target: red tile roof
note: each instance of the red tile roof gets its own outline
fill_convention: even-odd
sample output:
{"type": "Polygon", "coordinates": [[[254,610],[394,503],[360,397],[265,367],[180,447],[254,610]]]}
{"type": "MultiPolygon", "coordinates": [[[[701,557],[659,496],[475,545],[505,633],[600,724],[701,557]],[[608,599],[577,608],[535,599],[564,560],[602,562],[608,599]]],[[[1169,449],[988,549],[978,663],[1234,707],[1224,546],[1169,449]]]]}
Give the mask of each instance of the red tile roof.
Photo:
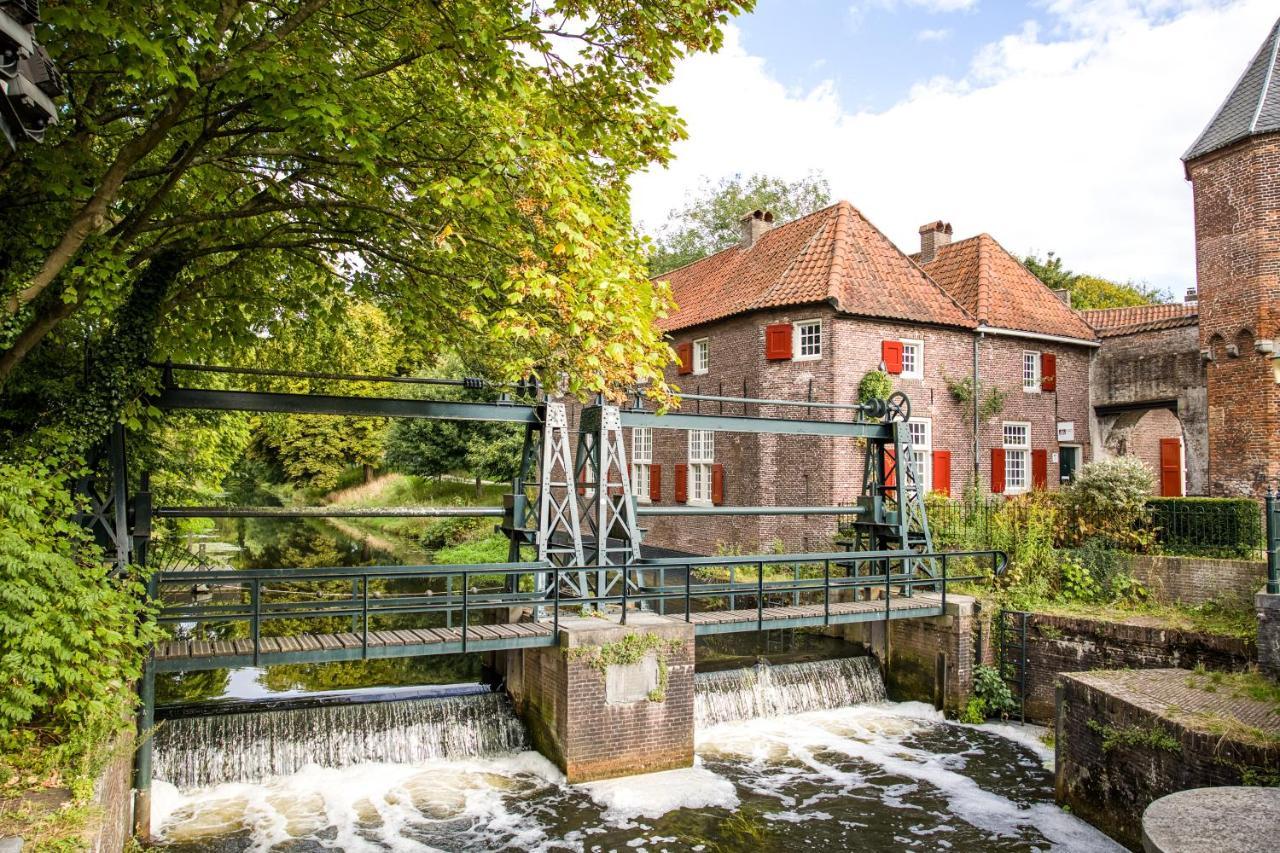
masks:
{"type": "Polygon", "coordinates": [[[1198,323],[1198,307],[1196,303],[1175,303],[1171,304],[1131,306],[1117,308],[1085,310],[1078,313],[1097,331],[1100,337],[1112,337],[1142,332],[1193,326],[1198,323]]]}
{"type": "Polygon", "coordinates": [[[972,328],[975,320],[848,202],[839,203],[764,233],[751,248],[733,247],[656,277],[670,282],[678,308],[660,324],[664,330],[673,331],[756,310],[791,305],[826,303],[845,314],[972,328]]]}
{"type": "Polygon", "coordinates": [[[1087,324],[1019,261],[987,234],[980,235],[940,247],[933,261],[922,265],[923,270],[982,323],[998,328],[1087,340],[1096,340],[1093,329],[1087,324]]]}

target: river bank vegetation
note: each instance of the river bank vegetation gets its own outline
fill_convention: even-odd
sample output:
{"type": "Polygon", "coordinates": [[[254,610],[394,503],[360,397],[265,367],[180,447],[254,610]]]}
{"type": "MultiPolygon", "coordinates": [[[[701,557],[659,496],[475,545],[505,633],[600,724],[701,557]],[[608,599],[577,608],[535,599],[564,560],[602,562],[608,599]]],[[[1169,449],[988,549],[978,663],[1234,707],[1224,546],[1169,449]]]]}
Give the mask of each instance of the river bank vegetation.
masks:
{"type": "MultiPolygon", "coordinates": [[[[662,368],[672,355],[653,322],[670,304],[667,290],[647,280],[643,243],[630,224],[626,187],[635,171],[666,161],[684,125],[655,95],[683,55],[719,47],[726,20],[751,4],[737,0],[606,0],[534,6],[479,0],[365,3],[354,0],[184,0],[126,16],[108,0],[44,2],[40,36],[66,86],[63,114],[41,143],[0,153],[0,433],[0,782],[5,794],[66,784],[81,792],[111,731],[129,724],[142,650],[153,637],[138,570],[111,575],[101,546],[80,531],[74,516],[87,507],[70,493],[114,423],[126,426],[133,471],[149,470],[156,502],[210,501],[271,466],[291,480],[330,490],[343,470],[383,457],[385,428],[375,421],[274,420],[231,415],[162,415],[146,401],[162,380],[153,360],[354,373],[431,373],[448,357],[496,383],[536,376],[574,392],[616,393],[644,382],[663,400],[662,368]]],[[[242,383],[263,390],[334,391],[318,379],[266,379],[242,383]]],[[[359,383],[345,393],[373,393],[359,383]]]]}

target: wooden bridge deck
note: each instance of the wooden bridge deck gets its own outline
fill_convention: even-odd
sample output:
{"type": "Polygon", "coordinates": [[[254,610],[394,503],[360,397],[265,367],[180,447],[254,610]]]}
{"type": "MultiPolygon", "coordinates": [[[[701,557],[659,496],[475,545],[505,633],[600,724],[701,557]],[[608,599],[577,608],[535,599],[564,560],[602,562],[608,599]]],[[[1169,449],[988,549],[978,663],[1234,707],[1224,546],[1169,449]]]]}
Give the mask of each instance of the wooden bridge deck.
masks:
{"type": "MultiPolygon", "coordinates": [[[[218,641],[176,640],[158,643],[155,650],[156,671],[181,671],[288,663],[312,663],[372,658],[405,657],[549,646],[558,643],[551,621],[467,626],[465,646],[461,628],[425,628],[370,631],[366,642],[361,633],[311,634],[260,638],[256,661],[252,639],[218,641]]],[[[931,593],[918,593],[912,597],[893,596],[887,609],[883,600],[831,603],[828,611],[823,605],[783,606],[695,612],[688,617],[698,635],[817,626],[879,620],[935,616],[943,614],[941,596],[931,593]]],[[[682,619],[684,614],[668,615],[672,619],[682,619]]]]}

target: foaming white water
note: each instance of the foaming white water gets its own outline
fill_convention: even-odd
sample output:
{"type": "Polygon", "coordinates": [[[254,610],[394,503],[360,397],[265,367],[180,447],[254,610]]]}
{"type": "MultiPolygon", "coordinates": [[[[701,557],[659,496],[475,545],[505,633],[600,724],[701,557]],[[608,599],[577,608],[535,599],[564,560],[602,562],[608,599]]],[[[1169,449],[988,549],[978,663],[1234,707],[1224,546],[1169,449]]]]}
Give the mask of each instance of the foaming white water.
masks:
{"type": "Polygon", "coordinates": [[[739,801],[735,787],[731,781],[704,768],[698,759],[694,767],[587,783],[579,786],[589,794],[594,802],[605,809],[603,819],[611,823],[625,825],[641,817],[655,819],[678,808],[737,808],[739,801]]]}
{"type": "Polygon", "coordinates": [[[722,724],[699,732],[697,742],[700,755],[742,760],[758,770],[747,783],[757,793],[776,798],[783,807],[796,805],[784,792],[799,776],[822,781],[823,786],[846,796],[875,785],[869,780],[868,767],[911,782],[881,787],[883,801],[893,804],[923,785],[946,799],[949,814],[983,831],[1001,837],[1016,837],[1029,827],[1062,849],[1072,851],[1117,851],[1123,849],[1094,828],[1049,803],[1036,803],[1024,808],[1002,795],[986,790],[964,773],[966,754],[940,754],[909,744],[913,737],[945,723],[937,710],[919,703],[882,703],[768,719],[757,719],[722,724]],[[770,765],[787,768],[775,773],[770,765]]]}
{"type": "Polygon", "coordinates": [[[695,721],[698,728],[735,720],[777,716],[885,700],[886,694],[878,663],[874,657],[865,656],[776,665],[763,661],[753,667],[732,670],[698,673],[695,680],[695,721]]]}
{"type": "Polygon", "coordinates": [[[509,799],[565,784],[563,775],[539,753],[529,751],[488,759],[429,762],[417,765],[371,763],[338,768],[306,767],[302,771],[256,784],[228,783],[182,792],[167,783],[155,782],[151,821],[162,843],[191,843],[239,833],[249,836],[245,850],[264,851],[291,841],[324,835],[326,847],[347,851],[436,850],[426,839],[441,830],[472,839],[467,846],[490,849],[506,846],[535,850],[546,838],[538,823],[525,820],[509,810],[509,799]]]}
{"type": "Polygon", "coordinates": [[[293,773],[310,766],[338,767],[377,762],[408,765],[436,759],[457,759],[510,752],[527,747],[525,730],[506,696],[499,693],[337,705],[248,713],[233,713],[169,720],[158,728],[155,737],[155,777],[184,788],[230,782],[248,782],[293,773]]]}

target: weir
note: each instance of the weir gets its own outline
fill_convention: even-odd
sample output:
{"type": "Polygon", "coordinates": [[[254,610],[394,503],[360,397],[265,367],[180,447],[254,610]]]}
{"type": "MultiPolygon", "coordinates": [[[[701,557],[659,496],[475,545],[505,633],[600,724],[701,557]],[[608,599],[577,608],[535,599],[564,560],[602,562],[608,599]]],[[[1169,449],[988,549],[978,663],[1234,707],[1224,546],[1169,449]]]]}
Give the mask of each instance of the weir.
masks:
{"type": "MultiPolygon", "coordinates": [[[[167,719],[155,734],[155,778],[185,790],[232,782],[255,783],[274,776],[287,776],[313,765],[337,769],[363,763],[420,764],[441,759],[454,760],[507,754],[529,749],[533,742],[510,697],[500,692],[404,699],[345,697],[345,703],[204,714],[167,719]]],[[[737,721],[853,706],[886,700],[886,691],[876,657],[866,656],[770,665],[763,657],[754,667],[699,673],[692,677],[694,718],[697,729],[737,721]]]]}
{"type": "MultiPolygon", "coordinates": [[[[951,614],[968,599],[948,593],[953,583],[982,581],[1003,571],[1008,559],[1000,551],[934,552],[918,472],[908,463],[910,402],[903,394],[851,404],[717,397],[756,407],[757,416],[648,411],[607,405],[601,398],[577,411],[576,450],[571,453],[568,409],[531,383],[502,388],[462,379],[463,388],[494,393],[492,402],[319,395],[179,387],[174,372],[200,373],[200,366],[165,364],[158,408],[505,422],[525,425],[520,469],[502,509],[500,529],[509,538],[508,562],[482,565],[234,569],[199,567],[151,573],[147,588],[172,636],[149,657],[140,683],[139,732],[154,729],[156,673],[475,652],[494,652],[533,745],[576,782],[688,765],[693,762],[694,637],[706,634],[881,624],[887,639],[893,622],[943,622],[915,655],[928,660],[937,644],[939,695],[949,705],[962,693],[966,670],[951,614]],[[859,439],[864,452],[861,496],[849,507],[680,506],[670,514],[840,514],[845,517],[843,551],[722,557],[647,558],[622,435],[630,427],[859,439]],[[816,418],[770,417],[767,412],[788,407],[819,408],[816,418]]],[[[463,745],[515,736],[509,728],[469,729],[465,711],[476,711],[475,726],[503,716],[476,710],[491,699],[456,700],[451,712],[435,719],[420,705],[332,708],[170,721],[173,756],[198,752],[203,742],[236,743],[237,765],[211,773],[287,772],[319,747],[336,761],[357,761],[397,744],[407,761],[421,760],[445,729],[461,727],[463,745]],[[364,734],[344,734],[354,722],[364,734]]],[[[145,471],[138,494],[129,496],[124,430],[116,428],[98,461],[109,463],[76,484],[88,510],[83,520],[104,545],[113,546],[117,572],[146,562],[153,517],[280,515],[263,507],[152,507],[145,471]]],[[[813,680],[767,672],[752,687],[751,709],[768,712],[773,703],[851,698],[839,688],[831,697],[813,680]]],[[[149,792],[153,773],[152,738],[141,738],[135,773],[137,834],[148,838],[149,792]]],[[[196,778],[209,755],[161,768],[176,778],[196,778]]],[[[216,372],[293,377],[293,372],[217,368],[216,372]]],[[[401,382],[403,377],[330,377],[336,380],[401,382]]],[[[296,515],[347,515],[350,510],[316,508],[296,515]]],[[[420,384],[457,384],[457,380],[413,380],[420,384]]],[[[405,515],[437,515],[402,507],[405,515]]],[[[497,517],[492,506],[476,514],[497,517]]]]}

